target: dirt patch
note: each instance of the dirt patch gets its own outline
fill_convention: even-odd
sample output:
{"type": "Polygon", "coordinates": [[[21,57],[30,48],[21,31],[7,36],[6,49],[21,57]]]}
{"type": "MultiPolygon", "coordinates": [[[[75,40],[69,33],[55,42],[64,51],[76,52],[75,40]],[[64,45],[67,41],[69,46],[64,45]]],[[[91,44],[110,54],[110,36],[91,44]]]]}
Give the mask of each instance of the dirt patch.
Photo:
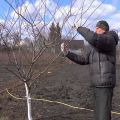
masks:
{"type": "MultiPolygon", "coordinates": [[[[34,84],[33,85],[31,89],[32,95],[32,97],[37,98],[42,98],[53,101],[57,101],[72,105],[72,107],[69,107],[62,104],[45,102],[41,101],[37,101],[33,100],[32,103],[33,119],[36,120],[93,120],[93,112],[89,110],[82,110],[73,108],[73,106],[76,107],[89,109],[93,109],[93,101],[92,97],[93,93],[89,83],[89,66],[82,66],[68,62],[60,61],[54,65],[56,66],[52,68],[43,76],[34,84]]],[[[16,100],[12,98],[11,98],[5,91],[0,93],[0,120],[27,120],[27,116],[26,101],[16,100]]],[[[17,84],[17,80],[15,80],[13,76],[3,69],[5,67],[0,67],[0,69],[1,73],[2,71],[0,83],[1,82],[0,86],[1,86],[0,90],[4,90],[5,88],[10,86],[10,88],[13,84],[17,84]]],[[[117,85],[114,92],[113,105],[113,111],[120,112],[120,81],[120,67],[118,64],[117,67],[117,85]]],[[[24,91],[24,86],[20,86],[18,87],[10,90],[10,92],[19,97],[23,97],[25,96],[24,91]]],[[[120,115],[114,114],[112,116],[112,120],[118,120],[120,119],[120,115]]]]}

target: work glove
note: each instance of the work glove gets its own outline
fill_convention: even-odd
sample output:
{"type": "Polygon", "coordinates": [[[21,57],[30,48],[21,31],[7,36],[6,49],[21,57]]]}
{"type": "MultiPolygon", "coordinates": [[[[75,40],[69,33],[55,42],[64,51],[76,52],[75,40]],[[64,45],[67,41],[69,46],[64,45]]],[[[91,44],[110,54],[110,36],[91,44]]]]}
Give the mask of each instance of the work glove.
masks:
{"type": "Polygon", "coordinates": [[[72,27],[72,29],[77,30],[79,28],[77,27],[81,27],[77,24],[74,24],[72,27]]]}
{"type": "Polygon", "coordinates": [[[63,42],[62,44],[61,42],[61,51],[65,57],[66,54],[67,56],[67,54],[69,50],[67,45],[63,42]]]}

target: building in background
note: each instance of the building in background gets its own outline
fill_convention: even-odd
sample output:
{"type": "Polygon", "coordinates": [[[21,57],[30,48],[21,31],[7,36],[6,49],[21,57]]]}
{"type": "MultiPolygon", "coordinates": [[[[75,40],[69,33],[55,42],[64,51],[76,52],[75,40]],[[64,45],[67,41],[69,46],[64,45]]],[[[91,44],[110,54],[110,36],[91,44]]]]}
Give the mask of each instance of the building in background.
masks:
{"type": "Polygon", "coordinates": [[[70,49],[74,51],[74,52],[80,54],[78,53],[82,53],[81,52],[84,48],[85,47],[84,42],[84,40],[61,40],[61,44],[62,43],[64,42],[67,46],[69,50],[70,49]]]}

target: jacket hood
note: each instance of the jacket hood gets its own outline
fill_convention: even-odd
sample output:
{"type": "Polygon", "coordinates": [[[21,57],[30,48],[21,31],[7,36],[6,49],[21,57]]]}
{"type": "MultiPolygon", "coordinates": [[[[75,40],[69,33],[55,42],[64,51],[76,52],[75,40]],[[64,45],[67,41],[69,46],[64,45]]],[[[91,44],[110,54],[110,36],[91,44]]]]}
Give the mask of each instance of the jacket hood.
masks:
{"type": "Polygon", "coordinates": [[[116,46],[118,44],[119,38],[117,33],[115,32],[117,31],[110,31],[110,32],[113,36],[116,42],[116,46]]]}

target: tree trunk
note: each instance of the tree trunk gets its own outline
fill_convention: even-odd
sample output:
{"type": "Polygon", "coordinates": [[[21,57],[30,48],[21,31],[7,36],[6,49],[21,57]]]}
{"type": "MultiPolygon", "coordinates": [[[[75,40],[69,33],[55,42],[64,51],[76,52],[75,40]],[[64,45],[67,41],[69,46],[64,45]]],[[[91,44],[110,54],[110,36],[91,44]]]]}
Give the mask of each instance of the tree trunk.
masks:
{"type": "Polygon", "coordinates": [[[31,107],[31,98],[29,89],[27,83],[25,83],[26,95],[27,100],[27,104],[28,116],[28,120],[32,120],[32,116],[31,107]]]}

